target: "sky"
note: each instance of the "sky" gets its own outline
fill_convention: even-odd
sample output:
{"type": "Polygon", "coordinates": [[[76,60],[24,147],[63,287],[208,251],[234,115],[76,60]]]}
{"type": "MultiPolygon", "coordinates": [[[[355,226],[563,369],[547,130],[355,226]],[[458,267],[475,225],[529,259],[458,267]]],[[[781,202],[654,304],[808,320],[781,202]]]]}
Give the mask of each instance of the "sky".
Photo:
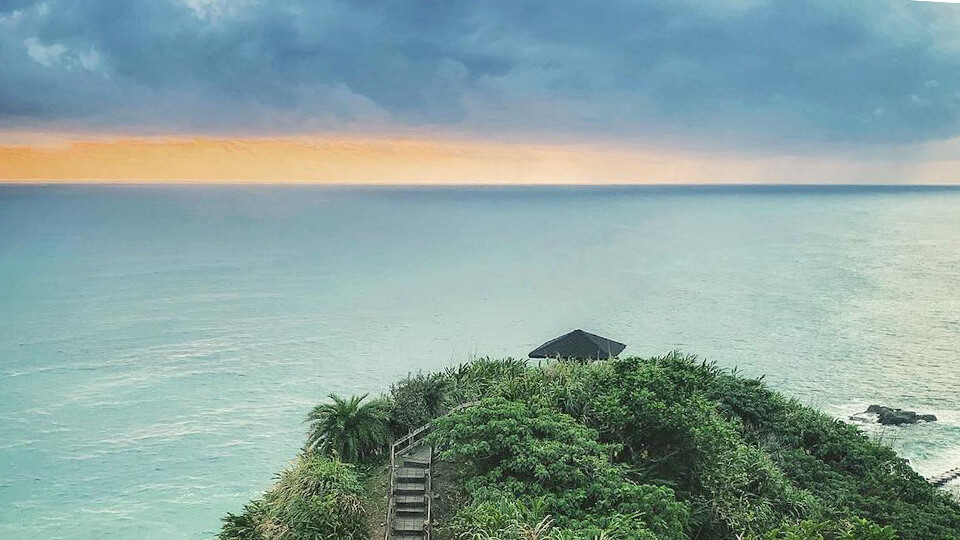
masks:
{"type": "Polygon", "coordinates": [[[484,0],[0,0],[0,181],[273,181],[412,183],[807,183],[960,183],[960,5],[906,0],[484,0]]]}

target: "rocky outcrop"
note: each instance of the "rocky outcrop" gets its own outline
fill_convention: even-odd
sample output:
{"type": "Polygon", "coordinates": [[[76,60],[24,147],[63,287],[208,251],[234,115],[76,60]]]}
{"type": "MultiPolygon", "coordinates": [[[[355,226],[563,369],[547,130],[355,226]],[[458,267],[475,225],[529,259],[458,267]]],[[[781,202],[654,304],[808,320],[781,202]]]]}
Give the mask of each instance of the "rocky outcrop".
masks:
{"type": "Polygon", "coordinates": [[[875,417],[877,422],[883,425],[892,425],[896,426],[908,424],[915,424],[923,422],[933,422],[937,420],[936,416],[931,414],[919,414],[913,411],[908,411],[897,408],[893,408],[877,405],[870,405],[864,413],[851,417],[852,420],[862,420],[875,417]]]}

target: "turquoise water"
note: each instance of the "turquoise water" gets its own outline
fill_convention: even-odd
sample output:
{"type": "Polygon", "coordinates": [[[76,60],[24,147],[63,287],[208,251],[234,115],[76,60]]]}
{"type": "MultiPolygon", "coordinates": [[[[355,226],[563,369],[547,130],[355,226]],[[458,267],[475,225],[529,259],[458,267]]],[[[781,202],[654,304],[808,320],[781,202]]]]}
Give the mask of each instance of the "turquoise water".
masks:
{"type": "Polygon", "coordinates": [[[926,474],[960,465],[960,190],[905,188],[494,188],[170,187],[0,187],[0,539],[203,539],[216,533],[219,517],[264,489],[303,443],[305,411],[329,393],[378,392],[406,372],[442,368],[478,354],[521,356],[541,342],[576,326],[628,342],[627,354],[651,355],[681,348],[754,375],[766,374],[771,385],[840,417],[861,411],[872,401],[937,413],[942,422],[879,432],[926,474]]]}

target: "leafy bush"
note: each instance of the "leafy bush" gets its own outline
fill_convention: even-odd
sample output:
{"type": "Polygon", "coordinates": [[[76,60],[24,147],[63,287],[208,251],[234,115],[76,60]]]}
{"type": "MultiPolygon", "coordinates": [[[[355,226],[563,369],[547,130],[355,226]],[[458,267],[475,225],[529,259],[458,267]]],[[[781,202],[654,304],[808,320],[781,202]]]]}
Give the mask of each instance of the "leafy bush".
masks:
{"type": "Polygon", "coordinates": [[[281,474],[278,481],[260,500],[247,505],[241,515],[227,514],[218,540],[356,540],[367,538],[366,525],[362,503],[363,488],[352,465],[313,452],[300,457],[293,466],[281,474]]]}
{"type": "Polygon", "coordinates": [[[795,485],[805,488],[817,497],[833,516],[857,516],[896,528],[902,538],[910,540],[942,539],[953,540],[960,539],[960,507],[942,492],[932,487],[889,447],[870,439],[854,427],[767,389],[760,381],[745,379],[728,374],[718,374],[712,383],[712,397],[718,400],[719,407],[741,423],[745,439],[764,448],[779,468],[795,485]]]}
{"type": "Polygon", "coordinates": [[[454,386],[449,378],[442,374],[436,374],[426,375],[418,373],[392,385],[390,389],[391,404],[390,413],[390,425],[394,435],[401,436],[409,431],[420,427],[446,412],[453,403],[452,391],[454,386]]]}
{"type": "MultiPolygon", "coordinates": [[[[620,539],[785,540],[960,540],[960,504],[931,486],[891,449],[865,436],[855,428],[768,389],[762,379],[748,379],[677,352],[660,357],[587,363],[554,362],[532,365],[520,360],[480,359],[437,374],[418,374],[391,386],[390,398],[363,405],[361,397],[316,408],[310,435],[324,451],[358,459],[375,454],[384,441],[357,433],[382,433],[385,421],[399,434],[434,420],[433,441],[462,474],[466,502],[446,529],[468,539],[579,540],[620,539]],[[379,425],[381,430],[357,429],[357,418],[368,418],[362,425],[379,425]]],[[[355,472],[345,464],[313,455],[301,459],[322,460],[312,466],[301,463],[283,476],[276,487],[239,514],[225,517],[221,540],[361,538],[363,525],[355,472]],[[343,480],[319,485],[299,481],[318,476],[343,480]]]]}
{"type": "Polygon", "coordinates": [[[453,526],[459,538],[467,540],[659,540],[655,534],[642,526],[641,516],[637,514],[627,516],[616,514],[610,517],[606,528],[590,527],[581,529],[563,528],[556,527],[553,520],[545,510],[542,498],[534,501],[530,506],[511,496],[505,495],[498,499],[475,502],[460,511],[453,526]]]}
{"type": "MultiPolygon", "coordinates": [[[[686,531],[692,537],[711,539],[731,538],[741,534],[761,534],[797,523],[855,523],[861,518],[898,529],[903,539],[958,539],[960,508],[928,484],[889,448],[868,439],[856,429],[767,389],[762,380],[746,379],[690,356],[674,353],[658,358],[617,360],[587,364],[560,362],[503,373],[485,392],[537,410],[551,409],[596,432],[612,464],[620,463],[636,483],[671,486],[692,511],[686,531]]],[[[471,437],[488,441],[500,435],[474,428],[471,437]]],[[[529,445],[517,453],[534,459],[542,448],[529,445]]],[[[514,487],[509,490],[525,497],[544,495],[535,490],[526,493],[514,487]]],[[[461,421],[474,424],[487,420],[463,415],[461,421]]],[[[511,471],[521,484],[529,471],[511,471]]],[[[560,524],[566,524],[562,515],[556,518],[560,524]]]]}
{"type": "Polygon", "coordinates": [[[775,528],[759,536],[750,536],[746,540],[894,540],[898,537],[895,531],[889,527],[882,527],[865,519],[855,518],[851,520],[818,522],[810,521],[805,521],[775,528]]]}
{"type": "Polygon", "coordinates": [[[432,438],[443,450],[440,457],[463,463],[470,471],[467,486],[475,501],[498,500],[508,495],[522,502],[536,501],[560,526],[578,528],[606,528],[615,515],[638,515],[637,530],[649,528],[664,538],[682,538],[687,513],[686,507],[675,501],[670,488],[634,484],[629,480],[624,469],[609,462],[614,446],[598,443],[596,431],[579,424],[569,416],[555,411],[501,398],[488,398],[478,404],[437,420],[432,438]]]}

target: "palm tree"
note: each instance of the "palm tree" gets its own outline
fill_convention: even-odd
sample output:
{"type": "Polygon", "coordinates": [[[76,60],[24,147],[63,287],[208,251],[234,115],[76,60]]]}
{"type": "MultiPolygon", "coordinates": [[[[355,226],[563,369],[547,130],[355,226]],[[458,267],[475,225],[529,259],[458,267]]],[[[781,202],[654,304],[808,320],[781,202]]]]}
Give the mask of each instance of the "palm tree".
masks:
{"type": "Polygon", "coordinates": [[[317,449],[325,453],[335,453],[346,462],[355,462],[379,451],[388,441],[387,425],[388,413],[387,408],[382,400],[376,400],[366,403],[362,403],[369,395],[355,396],[345,399],[335,394],[329,394],[332,403],[324,403],[316,406],[308,415],[309,429],[307,443],[307,450],[317,449]]]}

